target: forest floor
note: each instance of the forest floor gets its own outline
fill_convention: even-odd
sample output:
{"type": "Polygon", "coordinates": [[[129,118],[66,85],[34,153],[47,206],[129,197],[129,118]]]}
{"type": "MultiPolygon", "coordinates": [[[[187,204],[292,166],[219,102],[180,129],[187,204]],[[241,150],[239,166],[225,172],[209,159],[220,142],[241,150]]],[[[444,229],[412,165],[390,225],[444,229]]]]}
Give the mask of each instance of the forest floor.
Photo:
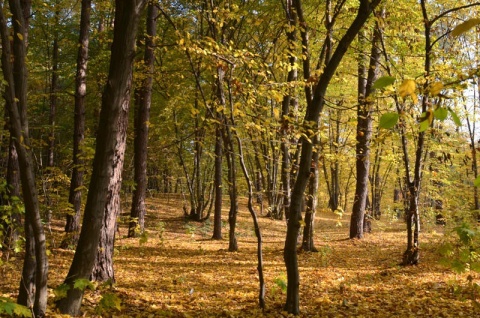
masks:
{"type": "MultiPolygon", "coordinates": [[[[258,280],[256,250],[256,239],[250,216],[245,208],[241,208],[238,220],[237,233],[239,252],[228,252],[228,223],[223,224],[223,241],[211,240],[213,221],[201,223],[185,221],[179,200],[164,197],[148,199],[147,204],[147,235],[141,238],[127,238],[126,220],[122,218],[116,242],[115,257],[116,284],[110,287],[99,287],[92,291],[87,290],[82,306],[83,316],[129,317],[288,317],[282,309],[285,299],[286,272],[283,260],[283,247],[286,229],[285,222],[260,217],[264,246],[263,250],[266,287],[266,308],[263,313],[258,307],[258,280]],[[113,293],[113,307],[98,314],[98,306],[101,296],[113,293]]],[[[348,213],[341,219],[331,212],[316,213],[315,240],[318,253],[299,253],[300,279],[300,317],[480,317],[480,295],[475,294],[472,283],[479,283],[479,276],[459,275],[440,265],[438,248],[444,239],[444,228],[435,225],[425,226],[420,236],[421,250],[419,265],[406,267],[398,266],[406,246],[406,232],[404,222],[385,215],[381,221],[373,221],[373,231],[361,240],[348,240],[348,213]]],[[[74,251],[58,249],[62,236],[63,220],[54,220],[48,235],[50,256],[49,285],[50,289],[49,316],[54,317],[54,288],[61,284],[67,273],[74,251]]],[[[0,296],[15,298],[22,264],[21,254],[1,266],[0,296]]],[[[228,211],[224,210],[225,219],[228,211]]]]}

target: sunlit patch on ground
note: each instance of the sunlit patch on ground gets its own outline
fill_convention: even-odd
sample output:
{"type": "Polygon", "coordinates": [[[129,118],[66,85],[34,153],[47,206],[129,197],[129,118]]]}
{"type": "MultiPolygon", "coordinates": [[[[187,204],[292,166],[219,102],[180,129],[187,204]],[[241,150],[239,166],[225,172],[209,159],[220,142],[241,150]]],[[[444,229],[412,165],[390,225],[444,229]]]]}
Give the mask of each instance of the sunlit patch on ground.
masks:
{"type": "MultiPolygon", "coordinates": [[[[241,209],[237,225],[239,252],[228,253],[228,228],[225,222],[223,241],[211,241],[213,221],[204,223],[185,222],[179,202],[158,198],[148,200],[147,231],[146,240],[126,238],[126,223],[121,223],[115,251],[115,266],[117,282],[109,292],[115,293],[121,300],[121,311],[114,309],[104,312],[102,316],[131,317],[276,317],[288,316],[281,309],[286,296],[282,286],[287,281],[283,260],[283,245],[286,227],[285,222],[260,217],[264,243],[264,267],[266,282],[266,309],[264,313],[258,309],[258,280],[255,236],[247,209],[241,209]]],[[[404,225],[401,221],[373,221],[373,232],[361,240],[348,240],[347,214],[343,216],[343,227],[336,226],[337,216],[329,211],[317,214],[315,241],[319,253],[299,253],[301,280],[301,317],[479,317],[480,309],[474,307],[474,298],[480,301],[478,294],[473,294],[466,275],[458,275],[439,265],[437,247],[442,238],[441,228],[421,232],[421,264],[413,267],[400,267],[399,263],[406,244],[404,225]]],[[[49,286],[52,290],[62,282],[69,267],[74,252],[58,249],[63,227],[62,220],[55,220],[50,237],[50,263],[49,286]]],[[[22,264],[21,254],[1,267],[0,296],[15,298],[22,264]]],[[[96,307],[103,292],[109,288],[87,292],[82,309],[86,317],[94,316],[96,307]]],[[[50,315],[54,316],[53,291],[50,295],[50,315]]],[[[474,282],[479,282],[479,277],[474,275],[474,282]]]]}

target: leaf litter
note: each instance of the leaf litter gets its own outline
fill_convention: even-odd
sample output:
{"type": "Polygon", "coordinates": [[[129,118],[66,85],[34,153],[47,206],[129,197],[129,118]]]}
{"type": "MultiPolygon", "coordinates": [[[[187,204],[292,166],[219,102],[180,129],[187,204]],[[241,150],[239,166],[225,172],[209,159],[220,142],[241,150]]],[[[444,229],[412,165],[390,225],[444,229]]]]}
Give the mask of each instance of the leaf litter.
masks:
{"type": "MultiPolygon", "coordinates": [[[[128,222],[120,217],[114,257],[116,284],[106,290],[100,288],[86,291],[82,307],[83,317],[290,317],[283,309],[285,298],[286,272],[283,260],[283,247],[286,230],[286,222],[259,217],[264,243],[264,270],[266,282],[266,308],[264,312],[258,308],[258,280],[255,236],[247,209],[241,206],[237,226],[238,252],[228,252],[228,227],[226,222],[223,227],[223,241],[211,240],[213,224],[209,221],[202,223],[186,222],[177,202],[170,198],[150,198],[147,203],[146,235],[141,238],[127,238],[128,222]],[[104,294],[113,294],[112,307],[99,313],[98,309],[104,294]]],[[[395,220],[373,221],[373,232],[361,240],[348,240],[347,213],[343,217],[344,226],[337,226],[338,216],[328,210],[317,213],[315,227],[315,242],[318,253],[299,253],[300,280],[300,317],[474,317],[480,313],[478,306],[480,297],[471,287],[472,282],[478,285],[479,275],[457,274],[439,264],[438,247],[443,238],[442,228],[432,228],[421,233],[421,263],[411,267],[398,266],[405,247],[406,235],[404,222],[395,220]]],[[[51,249],[49,281],[49,317],[61,317],[54,308],[54,289],[61,284],[68,271],[74,252],[57,248],[62,237],[63,219],[52,221],[52,232],[49,237],[51,249]]],[[[22,254],[1,267],[0,296],[15,299],[22,265],[22,254]]],[[[224,217],[229,213],[225,208],[224,217]]]]}

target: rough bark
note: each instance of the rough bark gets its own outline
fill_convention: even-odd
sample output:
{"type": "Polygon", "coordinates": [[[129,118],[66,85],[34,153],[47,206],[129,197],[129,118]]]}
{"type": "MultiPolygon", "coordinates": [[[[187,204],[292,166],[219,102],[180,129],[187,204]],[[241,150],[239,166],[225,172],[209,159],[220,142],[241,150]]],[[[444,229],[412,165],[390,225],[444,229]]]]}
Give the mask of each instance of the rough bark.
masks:
{"type": "Polygon", "coordinates": [[[20,283],[19,290],[19,294],[17,298],[18,303],[31,308],[34,306],[35,298],[35,279],[36,267],[35,248],[35,244],[33,232],[30,222],[25,221],[24,225],[25,237],[25,254],[24,261],[20,283]]]}
{"type": "MultiPolygon", "coordinates": [[[[54,167],[55,145],[55,119],[56,121],[57,104],[58,96],[57,98],[58,80],[58,57],[59,53],[58,36],[58,32],[54,31],[54,36],[52,52],[52,61],[51,80],[49,97],[50,99],[50,106],[49,121],[50,131],[48,136],[47,147],[47,167],[54,167]]],[[[59,11],[55,11],[55,15],[56,25],[58,23],[58,19],[59,11]]]]}
{"type": "Polygon", "coordinates": [[[223,153],[222,134],[222,130],[219,124],[216,128],[215,151],[215,163],[214,182],[215,192],[214,211],[214,215],[213,234],[212,239],[218,240],[222,240],[222,222],[221,218],[222,200],[222,159],[223,153]]]}
{"type": "MultiPolygon", "coordinates": [[[[289,132],[291,116],[290,111],[290,106],[298,102],[295,95],[295,91],[292,87],[282,100],[281,119],[281,154],[282,158],[281,173],[283,204],[284,213],[278,213],[282,218],[285,213],[285,217],[288,219],[289,215],[291,188],[291,172],[289,132]]],[[[286,17],[291,30],[287,32],[287,39],[290,47],[294,47],[297,40],[297,26],[298,22],[296,11],[294,7],[293,0],[287,0],[286,5],[286,17]]],[[[298,78],[298,72],[295,66],[297,62],[297,58],[292,49],[288,58],[291,68],[287,75],[287,83],[295,82],[298,78]]]]}
{"type": "MultiPolygon", "coordinates": [[[[2,204],[7,204],[11,205],[14,204],[14,197],[20,198],[20,187],[18,154],[16,148],[14,139],[10,135],[9,140],[7,163],[6,182],[6,201],[2,200],[2,204]]],[[[21,226],[21,215],[19,211],[14,208],[9,216],[10,219],[7,227],[3,245],[3,250],[10,250],[14,247],[18,240],[19,236],[18,230],[21,226]]]]}
{"type": "Polygon", "coordinates": [[[145,216],[146,212],[145,199],[147,188],[147,162],[148,132],[150,116],[150,110],[155,56],[154,53],[154,38],[156,35],[156,20],[158,12],[157,6],[151,3],[148,7],[145,42],[144,65],[146,73],[140,88],[135,90],[135,119],[134,160],[134,177],[135,187],[133,194],[130,216],[131,220],[129,226],[128,237],[134,237],[144,231],[145,216]]]}
{"type": "MultiPolygon", "coordinates": [[[[309,188],[306,205],[305,218],[305,226],[303,232],[302,245],[301,247],[302,251],[312,252],[316,252],[318,251],[314,245],[314,224],[315,216],[318,200],[319,171],[318,169],[319,153],[319,149],[312,154],[312,162],[310,171],[309,188]]],[[[318,136],[314,136],[314,142],[317,146],[319,140],[318,136]]]]}
{"type": "Polygon", "coordinates": [[[77,55],[77,65],[75,83],[76,88],[75,97],[73,147],[73,165],[69,195],[69,203],[73,205],[73,210],[71,214],[67,214],[66,219],[65,232],[70,233],[62,243],[63,248],[77,245],[79,233],[82,193],[81,189],[83,185],[83,167],[84,161],[82,157],[82,145],[84,140],[85,130],[85,107],[86,85],[86,76],[88,60],[89,38],[91,0],[82,0],[81,9],[80,32],[78,44],[79,44],[77,55]]]}
{"type": "Polygon", "coordinates": [[[111,179],[115,177],[114,173],[119,163],[123,161],[123,153],[118,151],[117,144],[121,142],[124,137],[118,126],[119,120],[127,113],[129,108],[133,61],[135,53],[135,42],[139,19],[141,13],[146,3],[144,0],[116,0],[115,23],[108,80],[102,98],[102,103],[92,175],[87,198],[82,229],[80,235],[78,245],[70,269],[64,283],[70,287],[66,297],[57,302],[57,306],[63,314],[78,315],[84,291],[73,288],[74,282],[79,278],[88,279],[91,274],[99,244],[101,229],[105,215],[105,210],[109,200],[108,195],[111,189],[111,179]]]}
{"type": "Polygon", "coordinates": [[[118,120],[119,128],[119,133],[123,136],[119,138],[115,152],[117,157],[112,164],[114,165],[114,170],[113,175],[108,186],[107,199],[101,230],[100,239],[90,280],[102,282],[109,281],[113,283],[115,280],[113,264],[114,246],[117,223],[117,218],[121,210],[121,203],[120,192],[122,180],[123,160],[119,159],[124,155],[126,143],[126,133],[128,122],[128,113],[122,113],[118,120]]]}
{"type": "MultiPolygon", "coordinates": [[[[312,144],[304,138],[302,141],[302,147],[298,175],[292,193],[290,216],[287,227],[287,232],[284,251],[284,259],[287,271],[287,296],[285,305],[285,309],[288,313],[295,314],[299,314],[299,275],[296,245],[300,225],[301,213],[301,207],[304,193],[309,177],[312,158],[313,148],[312,144]]],[[[328,86],[339,64],[351,43],[380,0],[375,0],[371,2],[367,0],[361,0],[357,15],[345,34],[338,43],[338,45],[315,86],[312,102],[308,107],[304,119],[304,125],[307,125],[318,122],[320,113],[323,109],[325,102],[324,97],[328,86]]]]}
{"type": "Polygon", "coordinates": [[[374,30],[371,45],[370,59],[367,68],[362,57],[359,61],[358,96],[357,118],[356,153],[356,175],[357,173],[354,201],[351,217],[350,228],[350,239],[356,238],[361,239],[363,235],[366,204],[368,196],[368,188],[370,164],[370,146],[372,135],[372,114],[373,110],[371,98],[373,84],[377,78],[380,55],[381,54],[379,45],[380,35],[379,24],[377,23],[374,30]],[[365,79],[365,72],[367,75],[365,79]]]}
{"type": "Polygon", "coordinates": [[[228,170],[229,191],[230,201],[230,207],[228,219],[229,225],[229,246],[228,250],[231,252],[238,251],[238,245],[236,235],[236,228],[238,209],[237,184],[236,179],[237,173],[236,173],[235,150],[234,152],[231,130],[229,126],[225,125],[226,127],[224,135],[225,152],[228,170]]]}
{"type": "MultiPolygon", "coordinates": [[[[36,317],[43,317],[46,311],[47,303],[47,290],[48,260],[46,254],[46,241],[40,213],[38,198],[35,182],[34,168],[29,140],[27,116],[27,71],[25,63],[28,33],[28,17],[30,13],[30,2],[9,0],[9,4],[12,15],[14,33],[13,42],[13,51],[11,47],[7,22],[3,13],[3,7],[0,11],[0,30],[2,42],[2,68],[4,78],[8,85],[6,89],[5,96],[10,118],[10,132],[15,141],[19,161],[20,177],[25,208],[26,223],[32,227],[35,255],[35,283],[33,311],[36,317]],[[12,51],[14,57],[13,68],[11,63],[12,51]]],[[[30,263],[27,259],[24,263],[24,269],[30,268],[30,263]]],[[[24,281],[28,282],[31,278],[23,276],[24,281]]],[[[32,295],[27,295],[30,300],[32,295]]]]}

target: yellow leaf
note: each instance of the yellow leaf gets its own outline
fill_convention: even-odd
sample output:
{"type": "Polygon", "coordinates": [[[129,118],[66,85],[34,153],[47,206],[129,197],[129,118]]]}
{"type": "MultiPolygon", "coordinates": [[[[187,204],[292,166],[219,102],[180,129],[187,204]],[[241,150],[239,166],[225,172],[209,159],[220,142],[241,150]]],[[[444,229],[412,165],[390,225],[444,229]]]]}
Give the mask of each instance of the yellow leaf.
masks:
{"type": "Polygon", "coordinates": [[[21,33],[17,33],[17,37],[21,40],[23,41],[23,35],[21,33]]]}
{"type": "Polygon", "coordinates": [[[414,80],[409,79],[405,79],[407,80],[404,80],[399,89],[399,95],[403,98],[405,98],[407,96],[414,94],[416,88],[416,84],[414,80]]]}
{"type": "Polygon", "coordinates": [[[456,26],[451,33],[453,37],[454,36],[458,36],[464,33],[475,26],[479,24],[480,24],[480,18],[472,18],[456,26]]]}
{"type": "Polygon", "coordinates": [[[279,120],[280,118],[279,110],[278,108],[274,108],[273,111],[274,116],[275,120],[279,120]]]}
{"type": "Polygon", "coordinates": [[[444,87],[442,82],[435,82],[431,84],[430,83],[429,92],[431,96],[435,96],[439,94],[444,87]]]}

